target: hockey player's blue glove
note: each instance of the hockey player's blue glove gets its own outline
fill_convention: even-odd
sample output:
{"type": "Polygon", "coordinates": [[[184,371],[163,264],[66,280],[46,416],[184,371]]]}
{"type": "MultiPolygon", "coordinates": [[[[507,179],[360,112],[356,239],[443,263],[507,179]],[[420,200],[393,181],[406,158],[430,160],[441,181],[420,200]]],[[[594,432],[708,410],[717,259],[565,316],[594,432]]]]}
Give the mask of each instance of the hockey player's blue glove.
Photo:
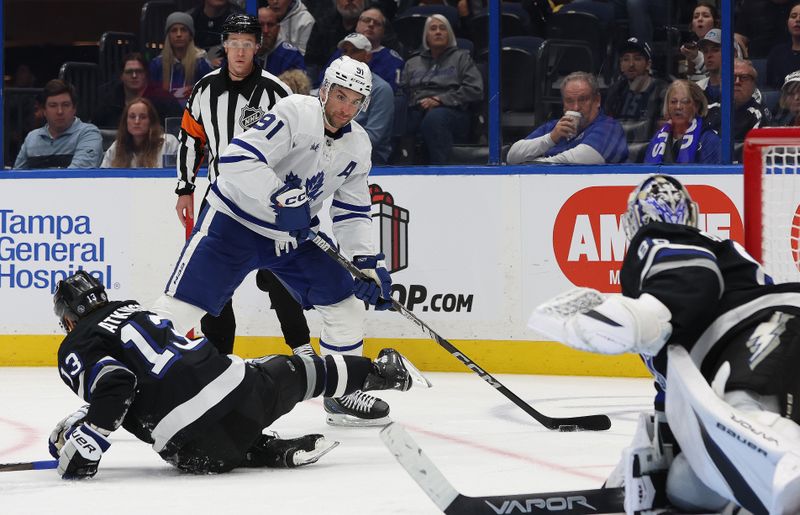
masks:
{"type": "Polygon", "coordinates": [[[293,185],[288,184],[273,194],[271,199],[276,213],[276,224],[279,230],[288,232],[291,237],[295,238],[298,244],[308,239],[309,235],[311,222],[310,209],[306,192],[302,187],[293,187],[293,185]]]}
{"type": "Polygon", "coordinates": [[[354,279],[354,294],[357,298],[366,302],[374,306],[376,310],[384,310],[391,309],[392,305],[391,289],[392,281],[389,273],[386,268],[384,261],[384,254],[380,253],[373,256],[354,256],[353,261],[355,266],[363,271],[371,280],[354,279]]]}
{"type": "Polygon", "coordinates": [[[57,471],[63,479],[82,479],[92,477],[97,473],[98,465],[103,453],[110,447],[110,443],[102,431],[85,423],[66,434],[66,440],[59,456],[57,471]]]}

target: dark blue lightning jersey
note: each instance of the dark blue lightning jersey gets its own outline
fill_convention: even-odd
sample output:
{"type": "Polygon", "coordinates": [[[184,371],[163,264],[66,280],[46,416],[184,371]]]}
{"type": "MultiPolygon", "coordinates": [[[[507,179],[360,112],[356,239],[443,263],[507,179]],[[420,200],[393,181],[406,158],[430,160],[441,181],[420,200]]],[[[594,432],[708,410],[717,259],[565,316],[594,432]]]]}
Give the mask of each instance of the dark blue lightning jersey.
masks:
{"type": "Polygon", "coordinates": [[[62,342],[58,354],[58,370],[63,381],[77,394],[90,404],[87,421],[107,430],[115,430],[121,425],[142,440],[152,444],[157,453],[188,439],[203,425],[217,420],[229,412],[252,387],[252,381],[243,360],[235,356],[223,356],[205,339],[188,339],[174,330],[171,322],[145,310],[134,301],[110,302],[81,320],[62,342]]]}
{"type": "MultiPolygon", "coordinates": [[[[671,311],[673,332],[667,343],[655,357],[645,358],[645,362],[655,377],[657,385],[656,409],[663,409],[663,393],[666,383],[666,357],[668,345],[677,344],[688,349],[695,363],[710,383],[713,378],[725,350],[732,345],[746,344],[755,327],[772,316],[775,311],[800,314],[800,283],[773,284],[772,280],[740,244],[730,239],[721,240],[692,227],[665,223],[651,223],[642,227],[630,243],[620,274],[623,295],[635,298],[646,292],[659,299],[671,311]]],[[[747,352],[760,352],[757,345],[747,352]]]]}

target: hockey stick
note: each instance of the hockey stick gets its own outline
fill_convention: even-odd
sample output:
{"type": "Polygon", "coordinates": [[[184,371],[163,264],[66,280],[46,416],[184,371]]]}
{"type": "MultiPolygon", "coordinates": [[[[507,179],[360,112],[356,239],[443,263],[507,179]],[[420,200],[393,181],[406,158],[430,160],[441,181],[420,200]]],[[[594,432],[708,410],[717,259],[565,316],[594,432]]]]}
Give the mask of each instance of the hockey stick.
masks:
{"type": "MultiPolygon", "coordinates": [[[[489,373],[484,370],[447,340],[443,338],[416,316],[396,300],[392,298],[392,307],[417,326],[430,337],[480,377],[532,417],[548,429],[564,431],[587,430],[607,430],[611,427],[610,419],[605,415],[593,415],[574,417],[549,417],[537,411],[508,389],[489,373]]],[[[330,257],[336,261],[354,276],[363,280],[371,280],[365,273],[350,262],[337,249],[333,247],[320,235],[312,231],[313,242],[330,257]]]]}
{"type": "Polygon", "coordinates": [[[58,460],[41,460],[43,461],[38,461],[14,463],[10,463],[0,464],[0,472],[22,471],[33,470],[37,470],[54,469],[58,467],[58,460]]]}
{"type": "Polygon", "coordinates": [[[491,496],[467,496],[459,493],[404,429],[396,423],[390,423],[380,433],[380,437],[401,465],[437,506],[441,510],[448,515],[489,515],[527,513],[555,513],[567,515],[576,515],[614,513],[623,512],[624,489],[614,488],[540,493],[514,494],[491,496]]]}

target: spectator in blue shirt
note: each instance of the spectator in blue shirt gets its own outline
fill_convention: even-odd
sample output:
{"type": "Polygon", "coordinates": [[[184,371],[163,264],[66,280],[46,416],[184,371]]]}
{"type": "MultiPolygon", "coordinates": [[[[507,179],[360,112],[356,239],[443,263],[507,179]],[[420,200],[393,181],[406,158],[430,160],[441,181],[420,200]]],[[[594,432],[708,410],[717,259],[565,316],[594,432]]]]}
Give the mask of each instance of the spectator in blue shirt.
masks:
{"type": "Polygon", "coordinates": [[[559,119],[549,121],[537,128],[526,138],[511,145],[507,158],[509,164],[532,162],[572,164],[600,164],[625,162],[628,154],[627,145],[624,132],[619,122],[605,115],[601,108],[601,97],[597,80],[593,75],[583,72],[575,72],[566,76],[561,86],[563,107],[566,114],[559,119]]]}
{"type": "MultiPolygon", "coordinates": [[[[386,164],[392,151],[391,138],[394,120],[394,95],[390,85],[374,72],[372,72],[372,88],[368,106],[359,113],[355,119],[366,131],[372,144],[372,164],[377,165],[386,164]]],[[[368,65],[373,54],[371,53],[372,45],[364,35],[356,33],[351,33],[338,44],[342,54],[368,65]]]]}
{"type": "Polygon", "coordinates": [[[693,82],[684,80],[676,80],[668,88],[662,113],[667,122],[653,137],[646,151],[644,162],[654,164],[691,163],[720,164],[720,137],[703,122],[708,110],[708,103],[705,95],[699,86],[693,82]]]}
{"type": "Polygon", "coordinates": [[[290,43],[285,41],[279,41],[281,26],[276,11],[268,7],[260,7],[258,11],[258,19],[262,33],[262,42],[257,57],[262,68],[276,76],[280,75],[285,71],[293,69],[306,70],[306,66],[302,53],[290,43]]]}
{"type": "Polygon", "coordinates": [[[73,86],[55,78],[46,84],[43,90],[45,126],[30,132],[26,137],[15,162],[14,168],[22,169],[43,168],[94,168],[99,166],[103,156],[101,133],[96,126],[83,122],[76,117],[76,94],[73,86]]]}

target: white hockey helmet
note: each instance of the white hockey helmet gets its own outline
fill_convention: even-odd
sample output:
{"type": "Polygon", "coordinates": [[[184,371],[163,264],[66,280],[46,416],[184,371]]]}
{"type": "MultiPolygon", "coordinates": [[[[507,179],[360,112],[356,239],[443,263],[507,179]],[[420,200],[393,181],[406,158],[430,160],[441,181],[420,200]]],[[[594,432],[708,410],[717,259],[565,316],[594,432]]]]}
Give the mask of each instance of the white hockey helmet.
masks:
{"type": "Polygon", "coordinates": [[[352,90],[363,95],[365,104],[368,101],[372,87],[372,75],[368,66],[364,63],[358,61],[347,56],[341,56],[332,62],[325,71],[322,87],[330,88],[330,86],[335,84],[352,90]]]}
{"type": "Polygon", "coordinates": [[[629,196],[627,211],[622,216],[622,223],[627,237],[630,241],[641,227],[654,221],[687,225],[697,228],[697,205],[692,199],[685,187],[676,179],[668,175],[656,174],[645,179],[629,196]]]}

